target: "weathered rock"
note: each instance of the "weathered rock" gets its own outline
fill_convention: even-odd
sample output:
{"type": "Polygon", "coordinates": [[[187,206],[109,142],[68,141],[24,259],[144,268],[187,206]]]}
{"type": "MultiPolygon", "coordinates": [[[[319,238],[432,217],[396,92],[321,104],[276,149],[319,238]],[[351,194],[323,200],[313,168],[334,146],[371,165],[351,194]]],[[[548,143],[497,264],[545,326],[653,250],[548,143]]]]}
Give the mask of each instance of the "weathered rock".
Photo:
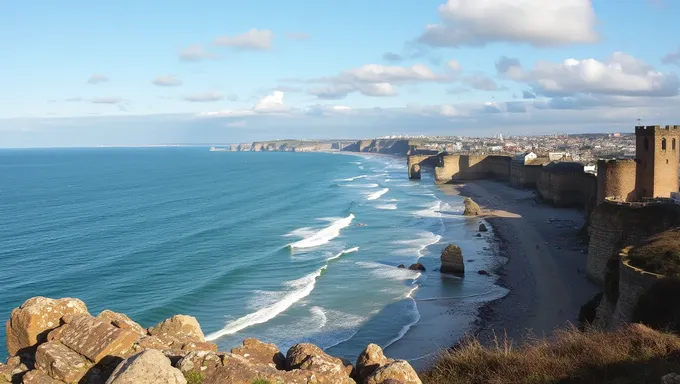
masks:
{"type": "Polygon", "coordinates": [[[181,349],[189,351],[211,351],[216,352],[218,351],[218,347],[216,344],[208,342],[197,342],[191,341],[182,345],[181,349]]]}
{"type": "Polygon", "coordinates": [[[444,273],[454,273],[461,274],[465,272],[465,270],[461,248],[453,244],[449,244],[442,252],[441,257],[441,266],[440,271],[444,273]]]}
{"type": "Polygon", "coordinates": [[[55,379],[51,377],[45,373],[39,370],[32,370],[28,372],[23,376],[23,384],[64,384],[64,382],[55,379]]]}
{"type": "Polygon", "coordinates": [[[400,264],[399,266],[398,264],[398,268],[402,269],[406,268],[404,264],[400,264]]]}
{"type": "Polygon", "coordinates": [[[70,383],[79,381],[87,372],[91,365],[85,358],[59,342],[50,341],[46,343],[41,344],[37,349],[35,357],[36,361],[36,367],[55,379],[70,383]]]}
{"type": "Polygon", "coordinates": [[[93,362],[97,363],[107,356],[112,356],[127,357],[127,353],[133,351],[133,346],[139,335],[129,330],[116,327],[107,322],[100,321],[89,315],[82,315],[75,318],[69,323],[62,326],[63,330],[62,329],[55,339],[76,352],[86,357],[93,362]]]}
{"type": "Polygon", "coordinates": [[[478,270],[478,274],[483,275],[489,275],[489,272],[485,270],[478,270]]]}
{"type": "Polygon", "coordinates": [[[181,359],[193,351],[182,350],[178,349],[168,349],[162,351],[165,356],[171,361],[171,366],[176,367],[178,363],[181,359]]]}
{"type": "Polygon", "coordinates": [[[320,348],[315,345],[308,343],[301,343],[295,345],[289,349],[286,355],[286,363],[288,370],[296,369],[309,370],[321,373],[329,373],[341,376],[347,376],[351,375],[353,368],[351,364],[347,365],[341,359],[328,355],[320,348]]]}
{"type": "Polygon", "coordinates": [[[482,237],[481,233],[477,233],[476,236],[477,237],[482,237]]]}
{"type": "Polygon", "coordinates": [[[7,345],[7,349],[10,355],[14,355],[21,350],[25,348],[33,347],[40,343],[46,341],[47,333],[51,330],[60,326],[62,322],[62,317],[68,314],[88,314],[86,305],[80,300],[71,298],[64,298],[56,300],[44,297],[33,297],[22,304],[22,306],[13,310],[6,324],[7,345]]]}
{"type": "Polygon", "coordinates": [[[143,336],[137,340],[135,347],[137,353],[138,352],[148,349],[152,349],[163,350],[170,349],[170,346],[162,342],[158,337],[152,336],[143,336]]]}
{"type": "Polygon", "coordinates": [[[195,317],[184,315],[176,315],[161,322],[154,327],[148,328],[148,334],[159,338],[165,343],[177,349],[181,349],[184,344],[191,342],[204,342],[206,341],[200,325],[195,317]]]}
{"type": "Polygon", "coordinates": [[[99,320],[107,322],[119,328],[126,329],[141,335],[146,335],[146,330],[137,323],[132,320],[124,314],[115,312],[108,310],[103,310],[96,318],[99,320]]]}
{"type": "Polygon", "coordinates": [[[480,223],[479,226],[479,232],[487,232],[488,230],[485,224],[484,223],[480,223]]]}
{"type": "Polygon", "coordinates": [[[194,372],[201,375],[205,378],[211,376],[218,368],[223,366],[222,358],[214,352],[210,351],[192,351],[184,357],[177,363],[176,367],[185,375],[190,372],[194,372]]]}
{"type": "Polygon", "coordinates": [[[18,356],[13,356],[8,358],[5,364],[0,363],[0,383],[8,382],[20,382],[22,374],[29,370],[28,364],[29,365],[33,366],[32,362],[28,362],[22,361],[22,357],[18,356]]]}
{"type": "Polygon", "coordinates": [[[481,214],[482,213],[481,209],[478,204],[474,202],[471,198],[467,197],[465,197],[463,203],[464,201],[464,211],[463,215],[466,216],[477,216],[481,214]]]}
{"type": "Polygon", "coordinates": [[[384,356],[383,351],[377,344],[369,344],[361,353],[358,357],[356,363],[356,378],[359,383],[363,383],[366,378],[379,368],[393,361],[393,360],[384,356]]]}
{"type": "Polygon", "coordinates": [[[680,384],[680,374],[674,373],[670,373],[666,375],[664,375],[661,379],[661,384],[680,384]]]}
{"type": "Polygon", "coordinates": [[[106,382],[108,384],[186,384],[186,380],[180,371],[176,368],[172,367],[168,358],[164,356],[162,352],[150,349],[139,353],[126,359],[119,364],[106,382]]]}
{"type": "Polygon", "coordinates": [[[230,353],[242,356],[253,363],[270,365],[278,369],[285,369],[286,365],[286,358],[280,351],[276,345],[264,343],[254,338],[246,338],[241,347],[233,348],[230,353]]]}
{"type": "Polygon", "coordinates": [[[424,271],[426,270],[424,266],[421,263],[417,262],[419,263],[415,263],[408,267],[410,268],[407,269],[420,271],[424,271]]]}
{"type": "Polygon", "coordinates": [[[365,384],[382,384],[389,380],[392,380],[406,384],[422,384],[416,373],[410,365],[409,363],[403,360],[396,360],[379,368],[369,376],[366,379],[365,384]]]}

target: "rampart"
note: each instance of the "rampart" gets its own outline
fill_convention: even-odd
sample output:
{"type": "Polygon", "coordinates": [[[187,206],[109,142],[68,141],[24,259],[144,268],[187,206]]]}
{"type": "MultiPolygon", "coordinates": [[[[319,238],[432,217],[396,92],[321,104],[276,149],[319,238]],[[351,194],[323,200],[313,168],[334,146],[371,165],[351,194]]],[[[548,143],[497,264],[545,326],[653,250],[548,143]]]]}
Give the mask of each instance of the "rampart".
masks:
{"type": "Polygon", "coordinates": [[[577,163],[553,163],[543,168],[536,185],[542,199],[552,203],[556,206],[567,207],[574,206],[585,207],[596,194],[597,183],[596,176],[583,172],[583,166],[577,163]]]}
{"type": "Polygon", "coordinates": [[[496,179],[506,181],[510,181],[510,174],[511,158],[507,156],[467,155],[443,155],[439,157],[439,163],[435,168],[435,182],[438,184],[444,184],[459,181],[483,179],[496,179]]]}
{"type": "Polygon", "coordinates": [[[671,202],[667,199],[658,199],[645,202],[624,203],[606,200],[595,208],[590,216],[588,257],[586,270],[588,277],[600,284],[604,284],[607,262],[614,256],[618,255],[619,250],[626,246],[634,244],[651,235],[658,233],[675,226],[680,225],[680,206],[671,202]]]}
{"type": "Polygon", "coordinates": [[[543,165],[537,164],[536,165],[524,164],[518,161],[512,161],[510,169],[510,182],[512,186],[519,188],[536,188],[543,169],[543,165]]]}
{"type": "Polygon", "coordinates": [[[612,200],[624,202],[634,201],[637,199],[636,190],[636,170],[637,164],[634,159],[623,159],[619,160],[598,160],[597,167],[598,171],[597,184],[597,203],[599,204],[607,200],[612,200]]]}

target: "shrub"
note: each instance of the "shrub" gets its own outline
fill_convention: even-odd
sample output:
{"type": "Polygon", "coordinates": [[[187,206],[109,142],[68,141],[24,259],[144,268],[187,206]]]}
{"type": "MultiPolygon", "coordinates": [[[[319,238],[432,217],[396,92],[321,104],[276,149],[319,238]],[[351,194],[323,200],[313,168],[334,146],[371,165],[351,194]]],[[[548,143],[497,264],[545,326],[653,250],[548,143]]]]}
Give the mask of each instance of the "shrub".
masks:
{"type": "Polygon", "coordinates": [[[593,296],[589,301],[582,305],[580,310],[578,319],[580,328],[586,327],[592,323],[595,320],[597,309],[601,301],[603,296],[602,291],[593,296]]]}
{"type": "Polygon", "coordinates": [[[192,370],[190,371],[186,372],[185,371],[184,376],[187,381],[187,384],[203,384],[205,378],[203,373],[197,371],[192,370]]]}
{"type": "Polygon", "coordinates": [[[674,228],[652,236],[631,250],[629,254],[630,264],[646,271],[673,277],[680,277],[680,228],[674,228]]]}
{"type": "Polygon", "coordinates": [[[263,379],[257,379],[253,381],[252,384],[271,384],[270,381],[263,379]]]}

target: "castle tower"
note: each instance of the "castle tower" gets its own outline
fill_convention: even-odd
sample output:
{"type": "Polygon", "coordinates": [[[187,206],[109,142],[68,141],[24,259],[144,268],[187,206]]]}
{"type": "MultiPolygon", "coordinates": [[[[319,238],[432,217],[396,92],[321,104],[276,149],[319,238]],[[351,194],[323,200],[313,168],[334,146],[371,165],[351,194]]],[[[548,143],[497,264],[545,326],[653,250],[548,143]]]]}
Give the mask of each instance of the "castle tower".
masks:
{"type": "Polygon", "coordinates": [[[636,192],[638,199],[645,197],[670,197],[671,192],[678,192],[679,184],[679,179],[680,126],[636,126],[636,192]]]}

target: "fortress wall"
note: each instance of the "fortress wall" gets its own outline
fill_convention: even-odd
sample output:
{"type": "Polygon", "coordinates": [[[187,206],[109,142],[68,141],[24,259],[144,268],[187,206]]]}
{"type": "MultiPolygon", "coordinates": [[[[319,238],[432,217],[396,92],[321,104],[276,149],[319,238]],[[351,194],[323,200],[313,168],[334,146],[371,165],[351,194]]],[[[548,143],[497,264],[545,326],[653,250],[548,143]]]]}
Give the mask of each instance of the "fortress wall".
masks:
{"type": "Polygon", "coordinates": [[[596,178],[592,175],[582,172],[556,173],[541,169],[536,185],[541,198],[548,202],[552,202],[555,206],[568,207],[572,206],[583,207],[587,206],[596,192],[597,185],[596,178]]]}
{"type": "Polygon", "coordinates": [[[488,178],[509,181],[510,179],[511,158],[507,156],[467,155],[446,155],[440,157],[439,165],[435,169],[435,182],[439,184],[448,183],[458,181],[484,179],[488,178]]]}
{"type": "Polygon", "coordinates": [[[651,235],[661,232],[674,226],[680,225],[680,206],[672,203],[620,203],[607,200],[596,207],[590,217],[588,255],[586,271],[588,277],[600,284],[604,283],[607,261],[612,257],[618,254],[619,250],[626,246],[631,245],[651,235]]]}
{"type": "Polygon", "coordinates": [[[519,188],[535,188],[540,177],[543,166],[541,165],[526,165],[516,161],[512,161],[510,168],[510,182],[512,186],[519,188]]]}
{"type": "Polygon", "coordinates": [[[537,181],[536,187],[542,199],[548,202],[552,202],[552,196],[550,187],[551,181],[551,172],[542,171],[537,181]]]}
{"type": "Polygon", "coordinates": [[[635,181],[637,163],[632,159],[624,160],[598,160],[597,191],[597,203],[600,204],[607,199],[625,202],[630,201],[634,201],[636,197],[635,181]]]}
{"type": "Polygon", "coordinates": [[[648,272],[630,265],[626,254],[631,247],[627,247],[620,255],[619,270],[619,295],[612,315],[611,324],[611,328],[617,328],[624,324],[632,322],[633,312],[641,296],[656,282],[665,276],[648,272]]]}

